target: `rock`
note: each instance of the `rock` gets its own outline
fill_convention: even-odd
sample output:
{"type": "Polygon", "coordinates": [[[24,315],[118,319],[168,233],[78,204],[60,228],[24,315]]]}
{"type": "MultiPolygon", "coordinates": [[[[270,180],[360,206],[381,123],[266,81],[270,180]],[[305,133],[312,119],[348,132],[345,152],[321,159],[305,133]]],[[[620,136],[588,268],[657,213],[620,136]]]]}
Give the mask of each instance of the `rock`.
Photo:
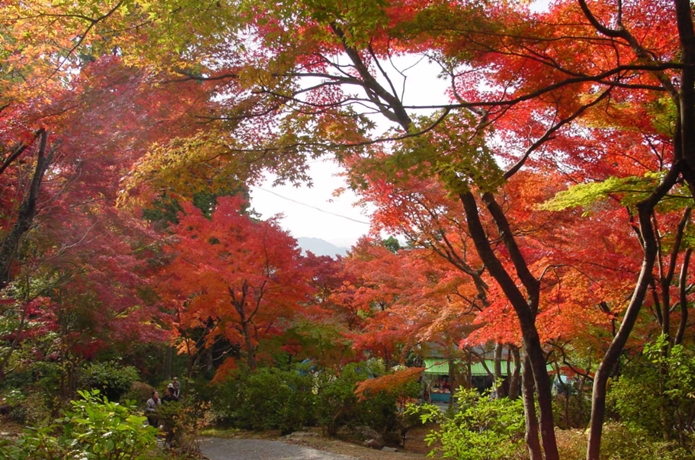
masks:
{"type": "Polygon", "coordinates": [[[372,439],[377,441],[383,445],[384,443],[383,438],[379,432],[368,426],[358,426],[353,429],[361,438],[367,440],[372,439]]]}
{"type": "Polygon", "coordinates": [[[397,448],[393,447],[384,446],[381,450],[387,452],[398,452],[397,448]]]}
{"type": "Polygon", "coordinates": [[[380,450],[384,447],[381,443],[374,439],[368,439],[364,441],[364,446],[367,447],[374,449],[380,450]]]}

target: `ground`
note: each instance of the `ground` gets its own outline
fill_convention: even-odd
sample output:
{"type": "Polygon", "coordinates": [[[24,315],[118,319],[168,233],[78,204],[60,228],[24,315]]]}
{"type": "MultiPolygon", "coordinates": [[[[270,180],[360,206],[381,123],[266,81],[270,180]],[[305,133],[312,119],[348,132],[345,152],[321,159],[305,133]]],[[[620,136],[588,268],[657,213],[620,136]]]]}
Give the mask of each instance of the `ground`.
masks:
{"type": "MultiPolygon", "coordinates": [[[[301,435],[280,436],[278,432],[271,431],[263,432],[237,432],[232,436],[236,438],[277,440],[288,443],[300,445],[335,454],[344,455],[364,460],[387,460],[424,459],[430,450],[423,438],[431,431],[432,427],[417,427],[408,432],[405,448],[400,448],[395,452],[372,449],[346,439],[328,438],[321,435],[320,430],[316,429],[308,430],[301,435]]],[[[215,436],[214,432],[208,434],[215,436]]]]}
{"type": "Polygon", "coordinates": [[[335,439],[319,436],[315,436],[292,439],[289,441],[303,444],[316,449],[355,457],[366,460],[395,460],[409,458],[424,458],[430,450],[423,438],[431,431],[431,428],[421,427],[409,430],[404,448],[398,448],[398,452],[388,452],[367,448],[361,445],[347,440],[335,439]]]}

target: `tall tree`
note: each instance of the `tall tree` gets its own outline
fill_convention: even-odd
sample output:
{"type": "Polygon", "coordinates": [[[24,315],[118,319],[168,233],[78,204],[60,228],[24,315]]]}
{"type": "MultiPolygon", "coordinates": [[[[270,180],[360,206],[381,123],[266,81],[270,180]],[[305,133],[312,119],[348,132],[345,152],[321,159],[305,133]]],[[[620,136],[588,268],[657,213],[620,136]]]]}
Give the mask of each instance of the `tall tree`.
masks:
{"type": "Polygon", "coordinates": [[[186,330],[202,327],[205,331],[204,345],[209,347],[218,336],[243,348],[247,364],[253,369],[257,364],[257,348],[261,341],[279,333],[287,327],[289,319],[298,314],[311,300],[310,274],[305,270],[295,240],[279,228],[275,221],[255,221],[241,211],[243,197],[220,197],[210,217],[205,217],[201,211],[189,204],[184,204],[184,214],[175,228],[172,243],[164,247],[173,259],[165,270],[160,283],[162,295],[178,306],[178,313],[175,326],[182,336],[182,349],[192,343],[186,337],[186,330]]]}

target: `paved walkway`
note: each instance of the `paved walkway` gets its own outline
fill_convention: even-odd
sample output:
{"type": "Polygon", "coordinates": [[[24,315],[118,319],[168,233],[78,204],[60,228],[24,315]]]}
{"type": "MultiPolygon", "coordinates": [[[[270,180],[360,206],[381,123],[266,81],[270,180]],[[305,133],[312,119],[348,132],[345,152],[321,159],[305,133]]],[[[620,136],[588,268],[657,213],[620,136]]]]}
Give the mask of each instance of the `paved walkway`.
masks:
{"type": "Polygon", "coordinates": [[[256,439],[237,439],[205,438],[201,440],[201,452],[211,460],[337,460],[356,460],[356,457],[336,454],[321,451],[308,447],[285,443],[277,441],[256,439]]]}

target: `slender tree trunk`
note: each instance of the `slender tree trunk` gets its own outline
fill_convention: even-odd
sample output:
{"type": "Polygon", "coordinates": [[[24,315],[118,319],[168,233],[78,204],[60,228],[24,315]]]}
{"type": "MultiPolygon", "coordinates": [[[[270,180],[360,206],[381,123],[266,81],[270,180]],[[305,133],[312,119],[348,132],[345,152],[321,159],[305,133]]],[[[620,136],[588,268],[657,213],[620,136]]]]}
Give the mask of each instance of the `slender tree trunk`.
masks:
{"type": "Polygon", "coordinates": [[[507,396],[504,387],[503,383],[502,368],[502,357],[503,345],[500,343],[496,343],[494,353],[494,379],[495,391],[498,398],[502,398],[507,396]]]}
{"type": "Polygon", "coordinates": [[[539,427],[536,413],[534,392],[535,392],[533,373],[530,360],[524,353],[522,380],[522,393],[524,409],[526,429],[525,438],[529,452],[530,460],[542,460],[543,458],[541,447],[539,440],[539,427]]]}
{"type": "Polygon", "coordinates": [[[514,368],[510,376],[509,385],[509,398],[513,400],[517,399],[519,396],[520,372],[521,366],[521,362],[520,355],[518,347],[513,345],[509,345],[509,353],[513,358],[514,364],[514,368]]]}
{"type": "Polygon", "coordinates": [[[257,366],[255,355],[255,348],[252,342],[252,332],[250,329],[248,320],[242,323],[242,328],[244,336],[244,340],[247,357],[247,363],[251,370],[255,370],[257,366]]]}
{"type": "Polygon", "coordinates": [[[520,251],[504,214],[490,193],[484,193],[483,199],[497,226],[512,259],[518,276],[527,292],[526,297],[520,290],[515,280],[507,271],[495,254],[481,221],[476,200],[471,191],[459,195],[463,205],[469,230],[478,254],[502,290],[514,309],[520,325],[525,353],[529,361],[538,397],[540,417],[540,431],[546,460],[558,460],[559,456],[555,437],[552,407],[552,398],[550,381],[546,367],[545,356],[535,324],[535,316],[539,299],[540,283],[530,272],[520,251]]]}
{"type": "Polygon", "coordinates": [[[53,152],[46,153],[47,143],[47,134],[45,129],[38,130],[35,137],[40,139],[36,164],[31,183],[27,194],[20,204],[17,217],[14,224],[9,232],[0,243],[0,289],[4,288],[12,279],[10,271],[17,254],[23,236],[31,228],[36,213],[39,194],[44,175],[53,159],[53,152]]]}
{"type": "Polygon", "coordinates": [[[587,460],[599,460],[602,431],[605,415],[605,409],[607,389],[607,383],[612,371],[618,362],[619,358],[633,328],[651,281],[657,252],[656,236],[652,227],[651,218],[654,207],[672,187],[675,183],[679,175],[679,165],[674,164],[662,182],[647,200],[638,203],[637,207],[644,254],[641,270],[631,299],[619,329],[608,349],[596,373],[594,380],[592,399],[592,409],[587,454],[587,460]]]}
{"type": "Polygon", "coordinates": [[[534,327],[533,331],[527,331],[524,335],[524,348],[528,350],[527,355],[533,372],[533,376],[536,389],[540,416],[540,429],[542,442],[546,460],[559,460],[559,455],[557,448],[554,427],[554,421],[552,407],[552,390],[545,362],[545,358],[537,332],[534,327]]]}
{"type": "Polygon", "coordinates": [[[674,340],[674,344],[681,344],[683,340],[687,324],[688,316],[687,291],[687,277],[689,269],[689,265],[692,253],[692,249],[688,248],[685,252],[684,258],[679,279],[679,297],[681,317],[680,317],[678,329],[674,340]]]}

